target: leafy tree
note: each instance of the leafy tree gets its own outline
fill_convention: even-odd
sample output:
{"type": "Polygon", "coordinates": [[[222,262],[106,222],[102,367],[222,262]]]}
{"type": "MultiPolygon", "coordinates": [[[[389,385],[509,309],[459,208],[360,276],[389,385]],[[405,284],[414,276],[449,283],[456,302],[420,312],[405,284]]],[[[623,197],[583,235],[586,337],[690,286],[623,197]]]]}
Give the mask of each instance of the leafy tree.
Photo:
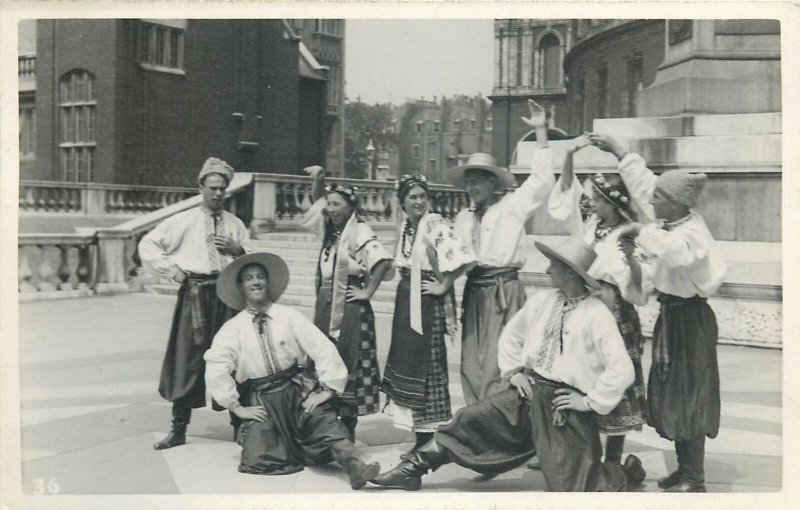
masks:
{"type": "Polygon", "coordinates": [[[371,138],[376,151],[373,157],[377,158],[378,149],[395,146],[398,142],[398,134],[392,132],[392,111],[390,103],[369,105],[358,100],[354,102],[348,101],[345,105],[345,120],[346,124],[345,139],[345,176],[351,178],[366,178],[367,156],[366,148],[371,138]]]}

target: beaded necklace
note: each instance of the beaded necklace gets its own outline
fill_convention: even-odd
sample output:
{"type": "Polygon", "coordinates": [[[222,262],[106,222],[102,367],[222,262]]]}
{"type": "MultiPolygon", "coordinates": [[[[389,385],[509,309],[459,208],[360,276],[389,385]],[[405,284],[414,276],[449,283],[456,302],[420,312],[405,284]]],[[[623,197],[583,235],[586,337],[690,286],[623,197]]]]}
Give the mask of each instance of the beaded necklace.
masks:
{"type": "Polygon", "coordinates": [[[341,229],[339,227],[335,227],[332,233],[326,241],[323,247],[323,254],[324,260],[326,263],[329,259],[330,255],[333,246],[337,243],[341,233],[341,229]]]}
{"type": "Polygon", "coordinates": [[[403,256],[408,260],[411,256],[412,252],[415,238],[416,234],[416,230],[409,220],[406,220],[401,241],[401,251],[403,256]],[[410,239],[410,242],[407,241],[410,239]]]}

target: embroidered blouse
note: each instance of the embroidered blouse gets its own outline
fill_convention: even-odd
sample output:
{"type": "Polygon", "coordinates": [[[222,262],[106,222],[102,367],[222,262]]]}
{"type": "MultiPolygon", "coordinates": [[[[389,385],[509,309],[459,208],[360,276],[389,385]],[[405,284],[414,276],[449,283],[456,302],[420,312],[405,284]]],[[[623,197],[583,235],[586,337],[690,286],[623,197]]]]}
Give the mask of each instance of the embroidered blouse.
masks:
{"type": "Polygon", "coordinates": [[[211,348],[204,355],[206,366],[205,377],[207,386],[213,398],[221,405],[228,408],[238,401],[239,396],[235,383],[268,376],[290,367],[294,364],[307,365],[308,358],[312,359],[321,384],[339,393],[344,391],[347,378],[347,370],[334,344],[300,312],[279,304],[272,304],[267,311],[269,333],[260,336],[250,311],[244,310],[225,323],[214,338],[211,348]],[[232,375],[235,371],[235,381],[232,375]]]}
{"type": "Polygon", "coordinates": [[[562,221],[570,234],[578,236],[595,249],[597,257],[588,271],[590,276],[617,286],[624,300],[636,305],[645,305],[648,296],[652,291],[652,281],[646,260],[640,249],[633,253],[642,265],[642,290],[638,289],[632,280],[630,267],[618,245],[619,239],[619,229],[615,227],[610,229],[599,228],[599,218],[594,213],[583,223],[581,213],[581,197],[583,190],[577,178],[573,178],[571,188],[566,191],[562,190],[560,177],[549,197],[548,212],[552,218],[562,221]]]}
{"type": "Polygon", "coordinates": [[[411,328],[422,334],[421,309],[421,271],[433,271],[444,274],[468,269],[477,262],[474,251],[454,234],[443,217],[435,213],[427,213],[420,220],[413,238],[403,235],[408,219],[404,212],[401,233],[395,247],[395,267],[411,269],[410,310],[411,328]]]}

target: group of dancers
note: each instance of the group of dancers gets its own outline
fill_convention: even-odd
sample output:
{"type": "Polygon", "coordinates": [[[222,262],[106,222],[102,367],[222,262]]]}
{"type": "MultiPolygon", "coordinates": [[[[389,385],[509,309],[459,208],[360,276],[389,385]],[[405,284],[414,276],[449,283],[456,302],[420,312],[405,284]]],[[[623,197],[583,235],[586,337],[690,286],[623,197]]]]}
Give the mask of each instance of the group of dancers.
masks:
{"type": "Polygon", "coordinates": [[[449,170],[450,181],[469,195],[472,206],[459,212],[453,224],[431,211],[427,178],[408,174],[398,180],[397,199],[403,213],[393,255],[385,249],[360,212],[358,191],[349,186],[327,183],[323,167],[311,166],[313,204],[302,221],[323,239],[316,270],[317,298],[313,323],[298,312],[277,302],[289,281],[288,265],[277,255],[253,251],[244,224],[221,206],[234,170],[224,162],[210,157],[198,176],[203,206],[169,218],[141,240],[139,254],[145,266],[182,284],[159,387],[162,396],[173,403],[172,431],[155,446],[156,450],[183,444],[192,409],[205,405],[206,387],[219,409],[228,409],[242,453],[240,472],[280,475],[301,470],[306,462],[340,462],[355,490],[369,483],[386,488],[419,490],[423,475],[450,461],[491,477],[537,458],[528,466],[542,471],[549,491],[620,491],[642,482],[646,472],[635,454],[622,461],[625,434],[650,424],[662,437],[674,441],[679,469],[657,482],[666,491],[705,492],[704,443],[718,433],[720,409],[716,319],[706,300],[721,284],[727,266],[701,216],[694,210],[707,176],[675,169],[656,176],[642,158],[609,136],[591,132],[574,139],[556,181],[544,110],[530,100],[531,116],[521,119],[537,133],[531,173],[516,189],[514,176],[487,154],[473,153],[465,165],[449,170]],[[384,410],[392,416],[395,426],[415,432],[415,445],[385,474],[354,447],[358,417],[384,410]],[[528,299],[518,273],[529,255],[521,244],[527,222],[540,207],[565,226],[571,235],[557,245],[536,240],[536,248],[548,258],[552,289],[536,290],[528,299]],[[399,271],[389,352],[381,379],[370,297],[399,271]],[[453,283],[460,276],[467,275],[461,309],[461,382],[467,406],[452,416],[445,337],[459,334],[453,283]],[[581,185],[573,173],[572,155],[590,144],[614,155],[619,161],[618,174],[596,174],[581,185]],[[653,333],[653,361],[646,386],[641,364],[644,338],[635,305],[643,304],[655,294],[662,308],[653,333]],[[582,205],[587,194],[593,207],[588,215],[582,205]]]}

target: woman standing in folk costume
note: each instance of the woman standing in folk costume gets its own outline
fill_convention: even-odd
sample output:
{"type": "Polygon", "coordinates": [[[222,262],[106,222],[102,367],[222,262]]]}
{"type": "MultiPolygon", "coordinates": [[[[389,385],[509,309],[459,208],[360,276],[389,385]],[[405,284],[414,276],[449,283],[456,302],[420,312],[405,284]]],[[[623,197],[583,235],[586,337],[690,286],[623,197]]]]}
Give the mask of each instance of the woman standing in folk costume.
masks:
{"type": "Polygon", "coordinates": [[[338,413],[354,439],[358,417],[379,411],[380,379],[376,348],[374,317],[369,300],[382,281],[393,278],[391,255],[378,240],[372,229],[359,215],[359,203],[355,188],[336,184],[325,185],[325,170],[318,165],[304,169],[313,177],[312,195],[313,205],[305,214],[303,225],[321,235],[323,242],[317,265],[317,295],[314,324],[324,332],[337,344],[338,350],[349,371],[347,386],[343,394],[333,399],[338,413]]]}
{"type": "MultiPolygon", "coordinates": [[[[587,135],[582,135],[566,153],[563,172],[549,199],[548,210],[550,216],[565,223],[568,232],[581,238],[595,250],[597,257],[587,272],[604,287],[599,296],[612,310],[634,368],[635,382],[626,390],[620,403],[608,415],[598,415],[598,427],[600,432],[606,435],[605,462],[621,463],[625,434],[630,431],[641,431],[644,423],[645,389],[641,360],[644,344],[639,317],[634,305],[645,305],[648,293],[649,279],[642,279],[641,253],[634,253],[634,244],[629,237],[620,238],[620,228],[636,220],[638,216],[627,188],[618,175],[597,173],[586,180],[586,194],[591,198],[592,212],[584,223],[581,212],[581,198],[584,190],[574,176],[573,165],[573,154],[591,143],[587,135]]],[[[626,467],[641,466],[641,460],[630,454],[626,460],[626,467]]],[[[639,474],[644,478],[644,470],[636,469],[639,474]]],[[[636,485],[643,480],[628,480],[636,485]]]]}
{"type": "Polygon", "coordinates": [[[404,213],[395,252],[395,267],[400,268],[401,280],[397,289],[392,330],[392,339],[381,389],[389,396],[389,414],[393,415],[395,426],[414,431],[416,435],[416,443],[406,457],[431,439],[437,427],[451,419],[447,354],[444,335],[455,335],[455,304],[453,285],[456,278],[476,263],[477,259],[472,249],[455,236],[444,218],[438,214],[429,212],[428,186],[425,177],[405,175],[401,178],[397,192],[398,201],[404,213]]]}

